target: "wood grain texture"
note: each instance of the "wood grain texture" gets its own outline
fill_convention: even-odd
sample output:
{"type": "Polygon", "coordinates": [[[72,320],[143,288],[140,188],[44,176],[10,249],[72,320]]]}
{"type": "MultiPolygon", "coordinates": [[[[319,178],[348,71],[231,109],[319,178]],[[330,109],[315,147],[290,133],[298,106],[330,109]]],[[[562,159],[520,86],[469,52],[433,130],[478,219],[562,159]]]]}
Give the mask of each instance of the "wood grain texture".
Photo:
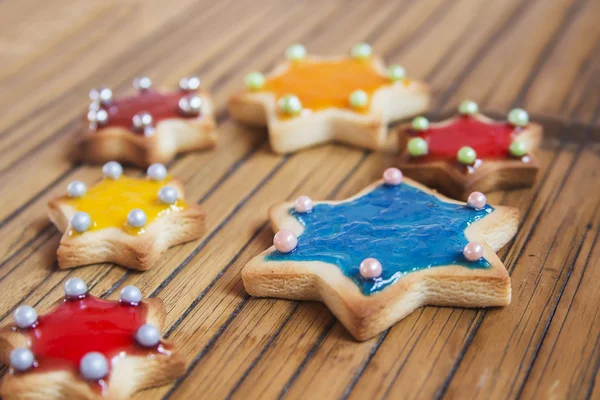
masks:
{"type": "Polygon", "coordinates": [[[0,130],[0,318],[5,323],[17,305],[30,304],[43,311],[61,296],[64,280],[76,275],[86,280],[93,294],[114,299],[124,285],[137,284],[145,295],[163,298],[167,309],[166,336],[179,344],[190,361],[186,375],[174,384],[139,394],[137,398],[234,398],[355,398],[500,398],[600,399],[600,246],[600,25],[600,2],[593,0],[430,0],[324,1],[260,0],[171,0],[168,5],[159,0],[30,2],[5,0],[0,2],[0,105],[3,109],[0,130]],[[545,128],[545,139],[537,155],[541,170],[532,188],[488,194],[491,202],[520,208],[522,219],[518,236],[499,254],[512,276],[513,303],[502,309],[474,310],[428,307],[419,310],[379,336],[363,343],[356,343],[325,307],[317,303],[250,298],[244,291],[239,273],[246,262],[269,245],[273,234],[266,223],[269,205],[304,194],[316,199],[343,199],[367,185],[395,162],[391,156],[338,145],[321,146],[286,157],[270,152],[264,130],[234,124],[226,113],[226,101],[250,70],[269,71],[290,43],[302,42],[314,53],[344,53],[364,39],[389,63],[403,63],[410,75],[428,82],[434,87],[433,120],[449,114],[464,97],[472,99],[493,116],[505,115],[511,107],[524,106],[545,128]],[[100,169],[72,162],[73,143],[81,131],[80,118],[89,88],[103,83],[123,94],[135,76],[146,73],[160,86],[176,85],[180,76],[198,74],[214,96],[218,126],[218,148],[177,157],[168,168],[185,183],[187,198],[202,205],[207,214],[205,237],[171,249],[152,270],[139,274],[108,263],[64,271],[56,269],[56,250],[60,236],[47,219],[45,204],[75,178],[91,183],[100,177],[100,169]]]}

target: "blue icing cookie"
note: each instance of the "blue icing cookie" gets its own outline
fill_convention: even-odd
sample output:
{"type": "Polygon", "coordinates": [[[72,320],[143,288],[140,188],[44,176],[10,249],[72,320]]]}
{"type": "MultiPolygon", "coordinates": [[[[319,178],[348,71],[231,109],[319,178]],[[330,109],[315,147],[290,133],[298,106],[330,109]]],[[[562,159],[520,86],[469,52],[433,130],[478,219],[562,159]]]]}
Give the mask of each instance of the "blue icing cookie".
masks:
{"type": "Polygon", "coordinates": [[[352,279],[365,295],[376,293],[393,284],[404,275],[411,272],[443,265],[460,265],[467,268],[482,269],[488,268],[492,265],[483,258],[474,262],[464,259],[463,250],[468,241],[464,232],[469,225],[491,213],[494,209],[488,205],[478,210],[465,206],[443,202],[436,197],[407,184],[403,183],[396,186],[380,185],[372,191],[352,201],[335,205],[317,204],[310,213],[298,213],[292,209],[288,211],[304,226],[304,231],[298,238],[298,244],[295,250],[286,254],[275,251],[264,258],[270,261],[321,261],[338,266],[344,275],[352,279]],[[364,258],[377,258],[383,267],[382,275],[375,279],[365,279],[360,275],[359,267],[364,258]]]}

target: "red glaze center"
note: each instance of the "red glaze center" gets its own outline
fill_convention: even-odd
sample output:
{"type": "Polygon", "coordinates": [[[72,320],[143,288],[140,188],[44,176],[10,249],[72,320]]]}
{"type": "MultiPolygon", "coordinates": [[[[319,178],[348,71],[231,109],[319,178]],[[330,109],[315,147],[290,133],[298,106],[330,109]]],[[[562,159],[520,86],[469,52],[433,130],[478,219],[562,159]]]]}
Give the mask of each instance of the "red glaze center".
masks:
{"type": "Polygon", "coordinates": [[[475,150],[478,159],[505,158],[510,157],[509,146],[520,128],[516,128],[507,122],[483,122],[476,118],[468,116],[459,116],[447,125],[430,127],[428,130],[420,132],[412,130],[408,131],[412,137],[421,137],[427,141],[429,151],[426,157],[419,157],[419,159],[428,158],[456,160],[458,150],[465,145],[471,147],[475,150]]]}
{"type": "Polygon", "coordinates": [[[147,112],[151,114],[153,118],[153,125],[155,126],[162,120],[173,118],[197,118],[197,116],[187,116],[179,112],[178,103],[181,98],[194,92],[178,91],[168,93],[160,92],[151,89],[142,91],[135,95],[119,98],[115,98],[110,105],[102,106],[108,113],[109,119],[108,123],[100,128],[115,126],[131,129],[132,125],[132,119],[134,115],[143,112],[147,112]]]}
{"type": "Polygon", "coordinates": [[[110,362],[114,357],[121,356],[123,352],[127,354],[140,353],[150,351],[138,345],[135,339],[135,334],[139,327],[145,323],[147,311],[147,306],[142,303],[135,306],[113,301],[102,300],[89,295],[81,299],[73,300],[65,300],[55,311],[39,317],[37,325],[32,329],[19,330],[31,338],[31,348],[40,369],[57,368],[71,369],[78,374],[79,364],[82,357],[89,352],[95,351],[103,354],[110,362]]]}

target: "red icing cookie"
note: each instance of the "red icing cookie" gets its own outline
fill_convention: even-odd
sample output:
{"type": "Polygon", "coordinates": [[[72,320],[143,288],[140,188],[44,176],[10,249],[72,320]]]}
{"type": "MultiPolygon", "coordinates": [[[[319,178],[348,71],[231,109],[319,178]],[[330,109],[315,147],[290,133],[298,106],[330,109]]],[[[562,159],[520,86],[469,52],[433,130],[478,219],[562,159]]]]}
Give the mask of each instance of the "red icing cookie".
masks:
{"type": "Polygon", "coordinates": [[[10,368],[0,387],[0,393],[6,398],[32,398],[37,396],[44,399],[67,398],[127,398],[138,390],[172,381],[185,372],[185,361],[175,351],[173,346],[160,338],[160,330],[164,324],[164,307],[159,299],[142,300],[140,290],[133,286],[125,287],[121,292],[121,299],[117,301],[104,300],[89,295],[84,281],[73,277],[65,283],[65,298],[56,303],[49,313],[39,316],[35,310],[28,306],[21,306],[14,312],[14,323],[0,330],[0,357],[10,368]]]}
{"type": "Polygon", "coordinates": [[[531,153],[538,147],[542,134],[541,126],[530,121],[527,113],[520,108],[510,111],[508,121],[494,121],[478,112],[478,107],[474,102],[466,101],[459,106],[460,115],[437,123],[430,123],[425,117],[416,117],[410,125],[401,125],[397,130],[402,153],[399,160],[399,167],[407,176],[439,189],[450,196],[466,200],[467,196],[473,191],[488,192],[497,189],[505,189],[532,185],[539,169],[531,153]]]}
{"type": "Polygon", "coordinates": [[[92,89],[90,93],[90,102],[86,115],[85,130],[81,140],[81,157],[84,161],[99,163],[111,160],[125,161],[144,167],[154,163],[166,163],[179,153],[215,147],[216,141],[215,123],[212,102],[207,92],[199,88],[200,80],[195,77],[181,79],[178,90],[164,90],[152,88],[150,79],[145,76],[134,81],[136,93],[122,97],[115,97],[109,88],[92,89]]]}

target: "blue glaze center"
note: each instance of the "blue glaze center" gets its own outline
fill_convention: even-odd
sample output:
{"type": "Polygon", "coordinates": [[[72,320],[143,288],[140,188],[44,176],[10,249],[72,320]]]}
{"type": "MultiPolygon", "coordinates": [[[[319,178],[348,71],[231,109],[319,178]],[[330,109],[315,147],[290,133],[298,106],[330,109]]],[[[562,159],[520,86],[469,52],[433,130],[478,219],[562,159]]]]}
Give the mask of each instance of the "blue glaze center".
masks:
{"type": "Polygon", "coordinates": [[[382,185],[355,200],[337,205],[317,204],[311,212],[302,214],[290,209],[291,214],[304,226],[304,231],[298,238],[298,246],[293,252],[285,254],[276,251],[266,256],[266,260],[277,261],[320,261],[335,265],[348,277],[355,282],[364,294],[373,294],[393,284],[407,273],[438,266],[455,265],[479,269],[488,268],[492,265],[484,259],[474,262],[466,260],[462,252],[468,241],[464,233],[466,227],[494,211],[490,205],[479,211],[462,205],[445,203],[434,196],[409,185],[403,183],[396,186],[382,185]],[[360,262],[369,257],[376,258],[382,264],[383,270],[381,277],[374,279],[363,279],[359,272],[360,262]]]}

